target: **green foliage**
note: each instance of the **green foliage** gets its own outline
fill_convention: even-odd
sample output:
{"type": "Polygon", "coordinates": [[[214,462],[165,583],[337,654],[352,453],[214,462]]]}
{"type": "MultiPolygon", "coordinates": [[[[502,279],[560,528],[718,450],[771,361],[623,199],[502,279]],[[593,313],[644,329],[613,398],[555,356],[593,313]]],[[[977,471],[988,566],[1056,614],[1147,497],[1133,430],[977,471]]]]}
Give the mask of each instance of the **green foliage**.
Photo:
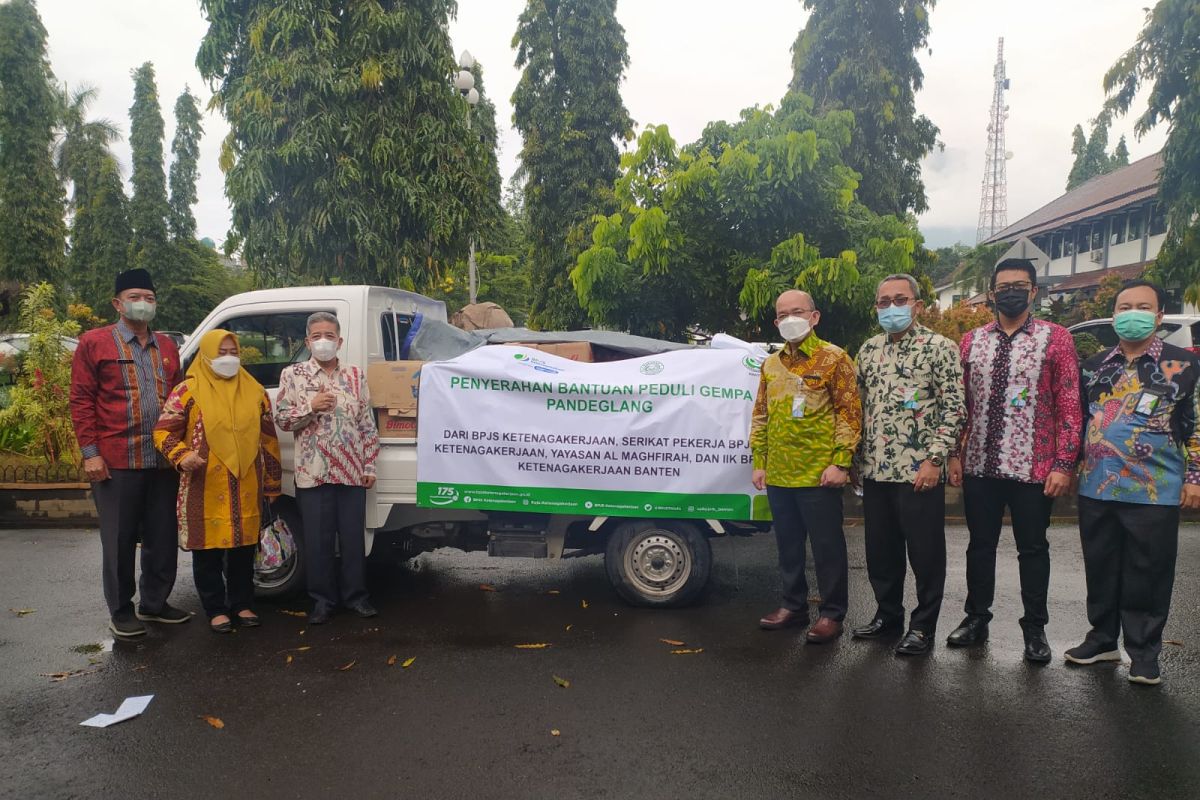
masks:
{"type": "Polygon", "coordinates": [[[915,110],[915,96],[923,84],[923,74],[915,54],[927,46],[930,13],[937,0],[803,0],[804,7],[812,12],[793,46],[793,76],[789,89],[814,98],[818,113],[845,109],[854,113],[853,145],[844,153],[844,161],[862,177],[858,200],[877,214],[901,215],[927,210],[927,201],[920,175],[920,162],[937,144],[938,127],[915,110]]]}
{"type": "Polygon", "coordinates": [[[1103,344],[1092,334],[1084,333],[1075,333],[1073,336],[1074,342],[1078,357],[1081,361],[1105,349],[1103,344]]]}
{"type": "Polygon", "coordinates": [[[1128,164],[1129,152],[1123,135],[1112,155],[1107,153],[1108,131],[1111,125],[1111,114],[1106,112],[1099,115],[1093,122],[1091,137],[1085,136],[1081,125],[1076,125],[1072,133],[1072,152],[1075,158],[1068,177],[1067,191],[1074,189],[1095,177],[1109,173],[1128,164]]]}
{"type": "Polygon", "coordinates": [[[938,248],[932,252],[932,260],[926,271],[934,285],[939,285],[951,278],[973,250],[972,246],[961,244],[956,244],[949,246],[938,248]]]}
{"type": "Polygon", "coordinates": [[[956,285],[969,294],[973,294],[985,291],[990,287],[991,277],[997,262],[1010,245],[1006,243],[997,243],[990,245],[980,244],[969,250],[962,262],[962,266],[956,278],[956,285]]]}
{"type": "Polygon", "coordinates": [[[512,98],[515,124],[522,135],[521,172],[525,180],[524,204],[528,219],[534,293],[531,321],[540,328],[563,329],[579,327],[585,320],[569,276],[580,252],[587,248],[592,217],[617,210],[612,188],[618,173],[619,155],[614,139],[631,137],[632,122],[620,97],[620,82],[629,61],[623,29],[615,17],[616,0],[528,0],[512,44],[517,50],[516,65],[524,71],[512,98]]]}
{"type": "Polygon", "coordinates": [[[196,238],[196,223],[192,209],[197,200],[196,184],[198,176],[199,144],[203,132],[197,99],[186,87],[178,98],[174,109],[176,128],[171,148],[173,159],[170,169],[169,225],[172,238],[177,242],[189,242],[196,238]]]}
{"type": "Polygon", "coordinates": [[[65,184],[70,184],[73,192],[71,206],[76,210],[88,204],[90,199],[87,193],[95,170],[97,152],[105,152],[112,143],[120,139],[120,134],[115,124],[106,118],[90,119],[88,113],[99,92],[93,87],[85,85],[69,91],[65,86],[58,92],[57,101],[59,105],[59,131],[55,148],[55,165],[61,181],[65,184]]]}
{"type": "Polygon", "coordinates": [[[72,224],[72,244],[69,260],[72,287],[76,296],[103,317],[112,316],[111,302],[116,275],[128,268],[132,233],[128,219],[128,207],[117,163],[105,147],[92,142],[87,148],[81,150],[74,183],[76,209],[72,224]]]}
{"type": "Polygon", "coordinates": [[[64,461],[79,463],[69,409],[70,357],[61,338],[77,336],[81,328],[75,321],[58,319],[55,313],[55,288],[49,283],[39,283],[28,287],[22,298],[20,316],[22,328],[30,334],[29,346],[17,384],[11,389],[11,404],[0,413],[0,430],[23,425],[34,431],[29,451],[44,455],[49,463],[64,461]]]}
{"type": "Polygon", "coordinates": [[[1168,236],[1154,266],[1154,276],[1165,283],[1183,285],[1186,302],[1200,303],[1200,52],[1195,43],[1200,40],[1200,4],[1192,0],[1159,0],[1147,13],[1146,24],[1133,47],[1120,57],[1103,79],[1107,94],[1106,111],[1127,114],[1144,87],[1148,86],[1147,105],[1134,124],[1138,136],[1164,122],[1169,126],[1167,140],[1162,153],[1164,165],[1160,175],[1160,196],[1167,207],[1169,223],[1168,236]]]}
{"type": "Polygon", "coordinates": [[[62,278],[65,262],[64,194],[53,164],[52,151],[59,104],[46,49],[47,34],[32,0],[11,0],[0,5],[0,279],[23,282],[62,278]]]}
{"type": "Polygon", "coordinates": [[[209,25],[196,62],[203,77],[216,85],[215,101],[233,129],[223,145],[221,160],[233,213],[232,245],[240,245],[246,262],[263,282],[363,282],[397,286],[428,286],[444,266],[467,252],[469,238],[500,211],[490,192],[489,149],[465,124],[467,105],[449,82],[456,69],[446,27],[456,5],[450,0],[323,0],[201,0],[209,25]]]}
{"type": "Polygon", "coordinates": [[[134,102],[130,110],[130,142],[132,150],[132,177],[133,195],[129,205],[129,221],[133,231],[128,261],[131,266],[147,268],[160,282],[171,280],[164,267],[171,262],[167,230],[168,207],[163,151],[164,123],[160,108],[153,64],[147,62],[133,72],[135,85],[134,102]]]}
{"type": "Polygon", "coordinates": [[[255,288],[253,276],[242,271],[235,271],[225,266],[216,251],[193,239],[176,241],[170,246],[177,272],[186,279],[157,283],[158,311],[154,325],[163,330],[192,331],[213,308],[229,296],[255,288]]]}
{"type": "Polygon", "coordinates": [[[918,318],[919,322],[934,331],[958,343],[966,332],[993,321],[995,318],[992,313],[986,306],[980,305],[973,306],[961,303],[943,311],[935,304],[930,304],[918,318]]]}
{"type": "MultiPolygon", "coordinates": [[[[528,241],[526,237],[522,218],[506,211],[485,241],[486,248],[477,252],[477,302],[495,302],[507,312],[517,327],[528,323],[531,300],[531,273],[528,254],[528,241]]],[[[435,283],[423,290],[428,296],[445,301],[451,314],[469,303],[469,286],[468,265],[466,259],[460,259],[448,268],[435,283]]]]}

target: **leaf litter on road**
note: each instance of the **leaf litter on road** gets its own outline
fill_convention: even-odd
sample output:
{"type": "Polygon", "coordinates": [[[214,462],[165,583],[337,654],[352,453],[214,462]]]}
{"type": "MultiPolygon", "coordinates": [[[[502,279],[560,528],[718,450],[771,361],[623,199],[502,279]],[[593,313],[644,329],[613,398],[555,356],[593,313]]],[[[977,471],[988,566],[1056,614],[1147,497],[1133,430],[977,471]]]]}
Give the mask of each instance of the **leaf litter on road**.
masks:
{"type": "Polygon", "coordinates": [[[551,643],[542,642],[538,643],[528,643],[513,645],[517,649],[536,650],[545,649],[551,647],[551,643]]]}
{"type": "Polygon", "coordinates": [[[287,609],[279,609],[279,613],[295,617],[305,618],[308,616],[306,612],[302,611],[298,611],[287,609]]]}
{"type": "Polygon", "coordinates": [[[1178,647],[1185,647],[1184,642],[1177,640],[1163,640],[1162,644],[1170,645],[1178,647]]]}
{"type": "Polygon", "coordinates": [[[198,719],[201,719],[214,728],[219,730],[225,728],[225,723],[219,718],[209,715],[199,715],[198,719]]]}
{"type": "Polygon", "coordinates": [[[344,665],[336,668],[339,671],[347,671],[353,668],[357,662],[357,658],[344,665]]]}
{"type": "Polygon", "coordinates": [[[659,642],[675,647],[682,647],[686,645],[685,641],[664,638],[660,638],[659,642]]]}
{"type": "Polygon", "coordinates": [[[699,654],[704,652],[704,648],[695,648],[693,649],[676,649],[670,650],[671,654],[680,655],[684,655],[699,654]]]}
{"type": "Polygon", "coordinates": [[[94,674],[99,670],[93,669],[78,669],[76,670],[65,671],[50,673],[39,673],[39,676],[49,678],[51,682],[61,682],[73,677],[94,674]]]}
{"type": "Polygon", "coordinates": [[[386,662],[388,666],[394,666],[397,661],[397,655],[391,655],[386,662]]]}
{"type": "Polygon", "coordinates": [[[553,681],[560,687],[565,689],[570,687],[571,684],[569,680],[560,677],[556,675],[552,675],[553,681]]]}
{"type": "Polygon", "coordinates": [[[558,737],[561,735],[561,731],[558,729],[551,729],[550,731],[550,735],[554,737],[558,737]]]}
{"type": "Polygon", "coordinates": [[[415,661],[417,657],[410,657],[404,661],[401,665],[403,669],[409,668],[415,661]]]}
{"type": "Polygon", "coordinates": [[[487,592],[495,592],[497,591],[496,587],[490,584],[480,584],[478,588],[482,591],[487,592]]]}
{"type": "Polygon", "coordinates": [[[38,610],[31,608],[9,608],[9,611],[16,615],[18,617],[24,617],[34,613],[38,610]]]}
{"type": "Polygon", "coordinates": [[[582,600],[581,603],[581,607],[586,610],[589,606],[589,605],[587,600],[582,600]]]}

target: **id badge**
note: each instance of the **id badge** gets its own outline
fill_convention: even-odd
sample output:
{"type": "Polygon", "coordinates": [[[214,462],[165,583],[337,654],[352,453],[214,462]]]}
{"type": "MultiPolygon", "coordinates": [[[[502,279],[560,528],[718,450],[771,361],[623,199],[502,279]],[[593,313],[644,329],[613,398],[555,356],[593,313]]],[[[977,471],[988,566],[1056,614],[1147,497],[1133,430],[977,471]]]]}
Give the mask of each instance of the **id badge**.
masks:
{"type": "Polygon", "coordinates": [[[1023,408],[1029,405],[1029,390],[1027,386],[1010,389],[1009,400],[1011,406],[1015,408],[1023,408]]]}
{"type": "Polygon", "coordinates": [[[1161,398],[1160,396],[1147,392],[1143,392],[1139,397],[1136,407],[1137,412],[1148,416],[1152,416],[1159,406],[1161,398]]]}
{"type": "Polygon", "coordinates": [[[901,398],[902,408],[909,410],[917,410],[920,399],[920,393],[919,388],[911,387],[913,388],[905,388],[901,389],[901,398]]]}
{"type": "Polygon", "coordinates": [[[802,419],[805,414],[805,397],[801,395],[798,395],[793,398],[792,409],[792,418],[797,419],[802,419]]]}

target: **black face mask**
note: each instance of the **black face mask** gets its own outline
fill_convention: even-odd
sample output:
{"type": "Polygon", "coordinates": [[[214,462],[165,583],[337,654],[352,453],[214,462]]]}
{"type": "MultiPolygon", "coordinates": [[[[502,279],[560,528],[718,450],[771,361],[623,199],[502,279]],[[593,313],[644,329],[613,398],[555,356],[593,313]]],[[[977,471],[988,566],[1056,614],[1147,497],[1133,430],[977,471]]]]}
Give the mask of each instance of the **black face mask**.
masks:
{"type": "Polygon", "coordinates": [[[994,302],[995,307],[1000,314],[1009,318],[1014,318],[1018,317],[1027,310],[1030,304],[1029,291],[1021,289],[1011,288],[996,294],[994,302]]]}

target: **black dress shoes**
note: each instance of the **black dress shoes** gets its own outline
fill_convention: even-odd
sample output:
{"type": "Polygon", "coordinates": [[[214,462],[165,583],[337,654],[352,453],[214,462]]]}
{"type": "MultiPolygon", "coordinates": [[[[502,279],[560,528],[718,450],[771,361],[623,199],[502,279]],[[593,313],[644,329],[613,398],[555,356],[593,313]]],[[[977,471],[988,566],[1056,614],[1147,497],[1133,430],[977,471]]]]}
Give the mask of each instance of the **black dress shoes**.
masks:
{"type": "Polygon", "coordinates": [[[902,626],[900,621],[892,620],[877,617],[868,624],[854,628],[851,632],[852,638],[863,639],[875,639],[898,634],[902,626]]]}
{"type": "Polygon", "coordinates": [[[1047,663],[1051,660],[1052,652],[1047,640],[1043,629],[1030,629],[1025,631],[1025,639],[1024,658],[1027,662],[1042,664],[1047,663]]]}
{"type": "Polygon", "coordinates": [[[922,655],[931,651],[932,643],[930,636],[923,631],[913,630],[909,630],[895,649],[896,655],[922,655]]]}
{"type": "Polygon", "coordinates": [[[956,647],[966,647],[980,645],[988,640],[988,623],[981,618],[967,617],[960,624],[947,638],[947,644],[956,647]]]}
{"type": "Polygon", "coordinates": [[[312,625],[318,625],[327,623],[331,617],[332,609],[325,606],[316,606],[309,614],[307,618],[307,624],[312,625]]]}
{"type": "Polygon", "coordinates": [[[351,608],[360,618],[371,618],[377,616],[378,612],[369,602],[364,600],[351,608]]]}

